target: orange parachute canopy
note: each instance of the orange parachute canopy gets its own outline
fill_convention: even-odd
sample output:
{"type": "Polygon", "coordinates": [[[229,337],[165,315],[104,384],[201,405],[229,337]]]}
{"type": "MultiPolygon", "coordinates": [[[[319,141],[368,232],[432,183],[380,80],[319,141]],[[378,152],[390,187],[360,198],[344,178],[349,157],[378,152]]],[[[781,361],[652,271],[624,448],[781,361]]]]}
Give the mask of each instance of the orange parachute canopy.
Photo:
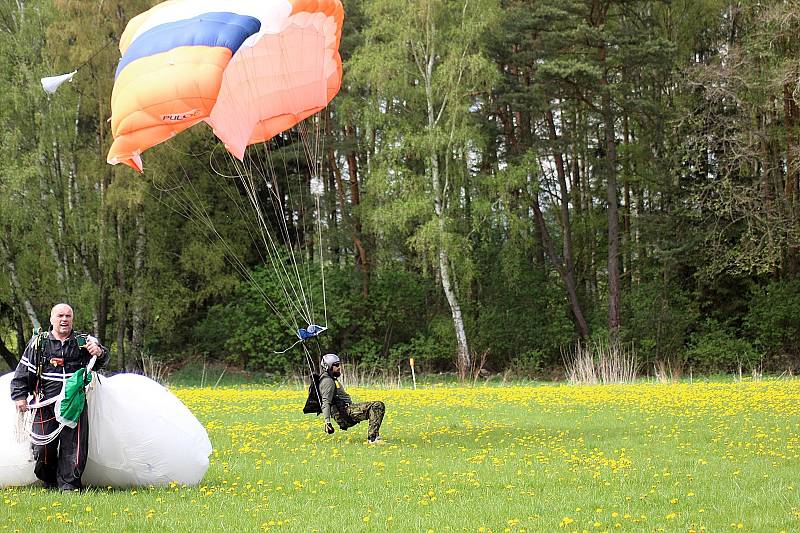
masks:
{"type": "Polygon", "coordinates": [[[117,69],[111,102],[112,111],[111,126],[114,139],[107,159],[110,164],[124,163],[142,172],[141,152],[202,121],[207,122],[230,153],[242,160],[246,146],[267,140],[324,108],[340,90],[342,74],[341,60],[338,50],[344,11],[339,0],[168,0],[133,18],[120,39],[121,59],[117,69]]]}

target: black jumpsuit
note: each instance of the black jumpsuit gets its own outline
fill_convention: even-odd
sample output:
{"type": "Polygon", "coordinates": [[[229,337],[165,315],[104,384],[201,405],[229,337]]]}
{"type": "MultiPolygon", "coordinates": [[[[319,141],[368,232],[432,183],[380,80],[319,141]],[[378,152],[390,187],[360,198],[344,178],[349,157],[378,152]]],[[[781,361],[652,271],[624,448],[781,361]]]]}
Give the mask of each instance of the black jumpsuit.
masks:
{"type": "MultiPolygon", "coordinates": [[[[32,393],[37,403],[60,395],[65,379],[80,368],[88,366],[91,356],[87,350],[79,347],[74,330],[63,343],[49,333],[40,354],[36,335],[27,345],[10,386],[12,400],[26,399],[32,393]],[[37,375],[41,356],[41,376],[37,375]]],[[[47,487],[72,490],[81,488],[81,478],[86,465],[88,450],[88,409],[84,408],[75,428],[64,427],[57,439],[43,446],[34,446],[35,474],[47,487]]],[[[60,423],[55,419],[54,403],[35,410],[32,431],[38,435],[47,435],[56,430],[60,423]]],[[[94,369],[103,368],[109,359],[109,351],[101,345],[102,353],[95,362],[94,369]]]]}

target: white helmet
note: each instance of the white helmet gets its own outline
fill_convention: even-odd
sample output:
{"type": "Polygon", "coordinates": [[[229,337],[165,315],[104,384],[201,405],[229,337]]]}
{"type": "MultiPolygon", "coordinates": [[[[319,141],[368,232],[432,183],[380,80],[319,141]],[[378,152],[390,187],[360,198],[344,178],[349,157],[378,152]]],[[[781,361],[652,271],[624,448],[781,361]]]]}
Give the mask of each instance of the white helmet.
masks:
{"type": "Polygon", "coordinates": [[[334,363],[340,363],[340,358],[335,353],[330,353],[323,356],[320,365],[323,371],[327,371],[331,368],[334,363]]]}

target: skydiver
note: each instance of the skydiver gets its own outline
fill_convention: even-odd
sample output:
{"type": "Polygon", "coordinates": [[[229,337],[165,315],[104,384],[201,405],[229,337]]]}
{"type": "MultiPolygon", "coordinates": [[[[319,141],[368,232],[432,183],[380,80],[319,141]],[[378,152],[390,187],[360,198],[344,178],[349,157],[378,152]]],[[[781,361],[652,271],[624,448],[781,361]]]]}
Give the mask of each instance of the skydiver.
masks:
{"type": "Polygon", "coordinates": [[[368,444],[382,444],[386,442],[380,438],[379,432],[385,412],[385,404],[380,401],[353,403],[352,399],[338,379],[341,375],[342,364],[337,354],[330,353],[323,356],[321,363],[322,372],[319,383],[319,388],[322,412],[325,422],[325,433],[334,434],[334,428],[330,421],[332,415],[340,429],[345,430],[365,420],[369,420],[368,433],[368,444]]]}
{"type": "MultiPolygon", "coordinates": [[[[109,351],[93,337],[73,331],[73,310],[69,305],[62,303],[54,306],[51,311],[49,332],[36,334],[27,345],[10,386],[11,399],[15,402],[18,412],[29,410],[27,396],[33,393],[35,402],[42,403],[61,394],[65,378],[81,368],[86,368],[92,356],[97,358],[94,368],[102,368],[109,360],[109,351]]],[[[84,408],[75,428],[65,427],[54,441],[42,446],[34,446],[35,467],[34,472],[47,488],[57,488],[62,491],[80,490],[82,474],[86,465],[88,449],[88,410],[84,408]]],[[[36,409],[32,429],[37,435],[45,436],[57,429],[59,425],[52,403],[36,409]]]]}

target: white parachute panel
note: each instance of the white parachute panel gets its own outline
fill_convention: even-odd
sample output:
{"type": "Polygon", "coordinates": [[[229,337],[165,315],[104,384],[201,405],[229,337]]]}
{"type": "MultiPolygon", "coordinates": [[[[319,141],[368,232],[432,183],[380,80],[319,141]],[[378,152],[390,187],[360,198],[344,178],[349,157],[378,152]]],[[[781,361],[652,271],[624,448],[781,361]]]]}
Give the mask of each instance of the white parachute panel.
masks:
{"type": "Polygon", "coordinates": [[[25,486],[34,483],[37,479],[34,473],[34,463],[30,439],[26,433],[30,426],[21,425],[21,415],[17,412],[15,404],[10,398],[10,383],[14,373],[8,373],[0,377],[0,392],[3,396],[0,402],[0,488],[14,486],[25,486]]]}
{"type": "Polygon", "coordinates": [[[85,485],[123,487],[167,485],[172,482],[194,486],[201,481],[208,467],[212,447],[205,429],[182,402],[165,388],[147,377],[135,374],[118,374],[107,378],[101,376],[88,400],[90,432],[89,456],[82,480],[85,485]]]}
{"type": "MultiPolygon", "coordinates": [[[[87,465],[82,480],[83,485],[122,488],[140,486],[163,486],[172,482],[195,486],[202,480],[208,468],[212,447],[205,429],[184,404],[164,387],[147,377],[135,374],[120,374],[110,377],[95,376],[87,392],[88,412],[90,429],[87,465]]],[[[14,404],[10,399],[10,384],[13,372],[0,377],[0,477],[0,487],[30,485],[37,481],[33,471],[34,464],[29,437],[20,439],[16,437],[19,417],[14,404]]]]}

